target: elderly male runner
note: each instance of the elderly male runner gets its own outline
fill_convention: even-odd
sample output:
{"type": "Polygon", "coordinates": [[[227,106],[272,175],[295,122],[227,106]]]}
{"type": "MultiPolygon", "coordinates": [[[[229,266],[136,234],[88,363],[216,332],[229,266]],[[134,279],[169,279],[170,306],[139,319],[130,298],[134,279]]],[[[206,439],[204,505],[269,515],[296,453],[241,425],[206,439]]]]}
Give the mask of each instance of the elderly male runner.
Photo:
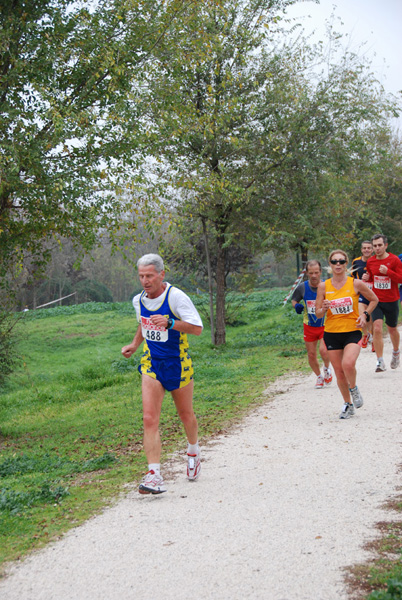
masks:
{"type": "Polygon", "coordinates": [[[372,313],[373,329],[373,342],[377,357],[376,372],[381,372],[386,370],[383,354],[384,343],[382,334],[384,317],[393,347],[392,357],[390,365],[391,369],[396,369],[400,364],[400,352],[399,348],[400,336],[397,326],[399,313],[399,283],[402,283],[402,263],[396,255],[387,252],[388,241],[386,236],[377,233],[372,239],[373,248],[375,255],[367,260],[367,272],[362,278],[364,282],[368,281],[373,283],[373,289],[379,300],[378,304],[372,313]]]}
{"type": "Polygon", "coordinates": [[[329,385],[332,380],[332,375],[329,358],[326,346],[323,338],[324,334],[324,323],[325,317],[318,319],[315,314],[315,303],[317,295],[317,287],[321,281],[322,271],[320,262],[317,260],[309,260],[306,264],[306,269],[308,280],[300,284],[293,293],[291,301],[293,306],[298,314],[303,313],[304,333],[304,340],[308,355],[309,365],[317,377],[315,388],[319,389],[324,387],[324,384],[329,385]],[[317,358],[317,344],[319,341],[319,352],[324,363],[324,371],[322,375],[317,358]]]}
{"type": "Polygon", "coordinates": [[[161,445],[159,430],[159,424],[163,398],[166,390],[170,391],[187,436],[188,444],[187,452],[188,456],[187,475],[190,480],[194,480],[199,476],[201,468],[197,420],[193,410],[193,367],[188,351],[187,334],[201,335],[203,327],[201,319],[191,300],[184,292],[164,281],[165,274],[163,260],[158,254],[146,254],[139,259],[137,263],[139,278],[144,291],[134,297],[133,302],[139,324],[137,331],[132,342],[122,348],[122,355],[129,359],[144,340],[144,350],[139,367],[142,378],[143,421],[144,429],[144,449],[148,462],[148,471],[139,485],[139,492],[143,494],[159,494],[166,491],[160,471],[161,445]]]}

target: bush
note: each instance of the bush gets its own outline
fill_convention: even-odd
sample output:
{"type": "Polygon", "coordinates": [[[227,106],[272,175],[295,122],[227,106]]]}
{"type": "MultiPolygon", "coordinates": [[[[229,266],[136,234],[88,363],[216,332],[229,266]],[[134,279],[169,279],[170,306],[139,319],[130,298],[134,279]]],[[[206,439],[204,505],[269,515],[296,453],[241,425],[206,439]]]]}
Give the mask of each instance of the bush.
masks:
{"type": "Polygon", "coordinates": [[[76,285],[76,289],[78,296],[78,300],[80,303],[87,302],[113,302],[112,292],[103,284],[97,281],[88,279],[80,282],[76,285]]]}

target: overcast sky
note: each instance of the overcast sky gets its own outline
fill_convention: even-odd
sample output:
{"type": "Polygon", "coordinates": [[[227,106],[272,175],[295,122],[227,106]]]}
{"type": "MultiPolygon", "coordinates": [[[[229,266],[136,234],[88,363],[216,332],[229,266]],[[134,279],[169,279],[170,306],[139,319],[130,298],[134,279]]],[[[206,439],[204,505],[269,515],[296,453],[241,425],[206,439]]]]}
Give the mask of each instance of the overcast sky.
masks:
{"type": "Polygon", "coordinates": [[[396,93],[402,89],[402,69],[401,65],[402,57],[402,0],[321,0],[319,5],[309,1],[299,2],[287,11],[289,17],[304,17],[301,21],[306,32],[316,30],[318,35],[322,36],[325,31],[325,20],[330,18],[332,12],[343,21],[342,27],[336,19],[336,30],[350,35],[350,49],[357,51],[360,45],[364,43],[364,51],[360,50],[359,54],[366,53],[372,62],[372,70],[377,76],[388,92],[396,93]]]}

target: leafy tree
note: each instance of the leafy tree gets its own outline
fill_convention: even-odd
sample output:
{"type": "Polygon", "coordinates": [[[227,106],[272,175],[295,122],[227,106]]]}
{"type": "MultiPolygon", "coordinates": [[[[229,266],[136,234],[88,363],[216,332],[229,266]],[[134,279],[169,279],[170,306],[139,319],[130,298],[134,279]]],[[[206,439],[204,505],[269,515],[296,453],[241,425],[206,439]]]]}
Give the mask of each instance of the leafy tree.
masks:
{"type": "Polygon", "coordinates": [[[13,269],[18,271],[27,257],[36,265],[43,265],[49,257],[51,246],[45,242],[64,236],[76,241],[85,251],[95,243],[97,229],[102,226],[113,228],[117,220],[119,208],[115,191],[126,164],[133,163],[138,142],[139,124],[137,120],[139,85],[133,87],[133,80],[139,81],[155,46],[165,34],[179,11],[192,2],[181,0],[96,0],[92,2],[65,0],[11,0],[2,3],[0,15],[0,274],[3,279],[13,269]]]}
{"type": "MultiPolygon", "coordinates": [[[[367,210],[368,199],[375,196],[377,202],[385,193],[385,172],[390,170],[391,151],[383,144],[379,148],[379,140],[389,137],[391,129],[390,118],[396,113],[398,103],[396,99],[386,94],[373,78],[368,65],[364,65],[359,57],[346,52],[342,57],[340,64],[332,63],[326,73],[320,72],[301,110],[303,124],[292,131],[291,136],[301,136],[299,143],[294,143],[292,155],[288,163],[290,167],[277,172],[278,194],[282,197],[281,208],[277,215],[276,230],[271,231],[273,245],[277,235],[282,236],[285,228],[288,246],[303,253],[303,261],[307,260],[308,250],[325,252],[337,245],[350,248],[361,233],[361,221],[367,210]]],[[[396,170],[394,160],[392,171],[395,178],[396,170]]]]}
{"type": "Polygon", "coordinates": [[[372,140],[371,169],[363,170],[356,175],[356,184],[354,192],[359,199],[362,208],[356,228],[356,237],[358,241],[355,247],[355,251],[360,251],[360,244],[363,239],[370,239],[374,233],[383,232],[389,238],[389,251],[399,255],[402,248],[402,215],[401,211],[402,197],[402,141],[397,133],[390,131],[380,131],[372,140]]]}
{"type": "MultiPolygon", "coordinates": [[[[278,46],[269,55],[262,46],[273,35],[271,29],[276,27],[279,12],[293,2],[285,0],[224,1],[217,3],[208,0],[197,7],[182,25],[180,43],[171,35],[158,51],[158,69],[152,78],[153,100],[149,105],[148,135],[155,143],[159,157],[154,169],[159,185],[154,190],[154,200],[161,197],[165,205],[171,207],[176,218],[193,216],[203,224],[204,239],[209,242],[214,253],[216,289],[216,324],[215,343],[220,344],[225,341],[225,283],[228,246],[240,247],[242,237],[247,239],[248,252],[253,253],[255,244],[263,235],[263,224],[256,218],[257,204],[264,205],[264,199],[256,195],[257,181],[283,162],[284,158],[280,153],[274,124],[269,125],[266,107],[268,96],[273,101],[278,112],[284,104],[288,104],[294,91],[284,85],[278,91],[278,82],[282,77],[290,80],[278,46]]],[[[285,136],[284,122],[279,125],[280,135],[285,136]]],[[[185,225],[178,230],[185,235],[185,225]]]]}

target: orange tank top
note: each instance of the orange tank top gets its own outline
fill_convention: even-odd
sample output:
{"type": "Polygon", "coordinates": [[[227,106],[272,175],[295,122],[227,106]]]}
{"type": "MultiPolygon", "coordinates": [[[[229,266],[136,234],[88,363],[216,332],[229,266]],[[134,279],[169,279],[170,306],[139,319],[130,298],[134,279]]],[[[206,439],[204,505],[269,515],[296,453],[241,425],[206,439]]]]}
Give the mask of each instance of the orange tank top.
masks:
{"type": "Polygon", "coordinates": [[[354,279],[351,277],[347,277],[347,280],[343,287],[339,290],[332,285],[332,279],[325,280],[325,299],[329,300],[331,304],[326,316],[325,325],[325,331],[332,333],[338,333],[362,330],[356,326],[356,321],[359,317],[358,304],[359,295],[354,291],[354,279]]]}

